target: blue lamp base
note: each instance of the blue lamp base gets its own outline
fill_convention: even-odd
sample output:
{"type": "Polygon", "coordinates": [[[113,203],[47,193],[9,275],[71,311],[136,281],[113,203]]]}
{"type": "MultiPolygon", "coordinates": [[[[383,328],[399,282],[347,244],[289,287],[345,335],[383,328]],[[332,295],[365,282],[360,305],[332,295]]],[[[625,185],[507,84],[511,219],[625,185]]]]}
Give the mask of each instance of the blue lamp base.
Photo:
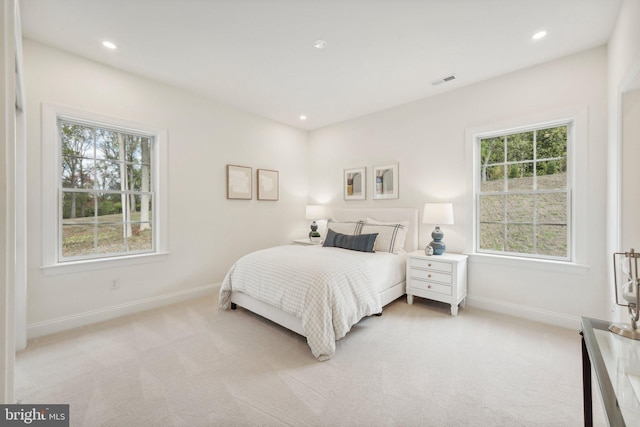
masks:
{"type": "Polygon", "coordinates": [[[431,241],[429,245],[433,248],[433,255],[441,255],[445,252],[446,246],[442,241],[443,237],[443,233],[438,225],[431,234],[433,241],[431,241]]]}
{"type": "Polygon", "coordinates": [[[319,241],[321,237],[320,233],[316,230],[318,230],[318,226],[315,220],[314,219],[310,227],[312,229],[309,233],[309,237],[310,241],[319,241]]]}

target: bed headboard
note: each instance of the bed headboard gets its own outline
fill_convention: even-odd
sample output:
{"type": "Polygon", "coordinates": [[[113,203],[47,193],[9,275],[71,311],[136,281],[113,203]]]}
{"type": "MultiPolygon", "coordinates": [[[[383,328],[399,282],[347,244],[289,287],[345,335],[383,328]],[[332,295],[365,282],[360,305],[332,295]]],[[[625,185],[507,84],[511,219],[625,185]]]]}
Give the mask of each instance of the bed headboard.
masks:
{"type": "Polygon", "coordinates": [[[418,210],[413,208],[369,208],[349,209],[333,208],[332,217],[341,220],[363,220],[368,217],[384,222],[405,221],[409,221],[409,225],[404,246],[405,252],[410,252],[418,249],[418,210]]]}

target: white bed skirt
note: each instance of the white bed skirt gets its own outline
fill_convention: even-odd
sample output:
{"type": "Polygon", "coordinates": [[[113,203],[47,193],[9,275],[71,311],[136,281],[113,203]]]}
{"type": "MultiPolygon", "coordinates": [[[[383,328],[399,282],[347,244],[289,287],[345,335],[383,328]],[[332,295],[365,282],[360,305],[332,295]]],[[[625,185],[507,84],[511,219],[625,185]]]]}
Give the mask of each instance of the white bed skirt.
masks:
{"type": "MultiPolygon", "coordinates": [[[[305,336],[301,319],[280,310],[261,301],[255,299],[243,293],[235,291],[231,293],[231,302],[236,305],[244,308],[270,320],[300,335],[305,336]]],[[[381,303],[383,307],[406,294],[406,283],[404,281],[380,293],[381,303]]]]}

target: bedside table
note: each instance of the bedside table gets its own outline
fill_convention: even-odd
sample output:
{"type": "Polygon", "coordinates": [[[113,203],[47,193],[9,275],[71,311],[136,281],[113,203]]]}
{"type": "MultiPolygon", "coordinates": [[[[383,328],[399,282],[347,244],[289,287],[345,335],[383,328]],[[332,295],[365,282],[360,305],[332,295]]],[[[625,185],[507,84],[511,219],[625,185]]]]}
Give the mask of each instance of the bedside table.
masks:
{"type": "Polygon", "coordinates": [[[406,291],[408,304],[412,304],[414,296],[426,298],[450,304],[452,316],[456,316],[458,311],[458,303],[463,307],[467,292],[467,255],[448,253],[430,256],[425,255],[423,249],[407,254],[406,275],[406,291]]]}
{"type": "Polygon", "coordinates": [[[308,238],[302,238],[304,239],[299,239],[293,240],[294,245],[295,244],[308,245],[319,245],[323,242],[319,241],[312,241],[308,238]]]}

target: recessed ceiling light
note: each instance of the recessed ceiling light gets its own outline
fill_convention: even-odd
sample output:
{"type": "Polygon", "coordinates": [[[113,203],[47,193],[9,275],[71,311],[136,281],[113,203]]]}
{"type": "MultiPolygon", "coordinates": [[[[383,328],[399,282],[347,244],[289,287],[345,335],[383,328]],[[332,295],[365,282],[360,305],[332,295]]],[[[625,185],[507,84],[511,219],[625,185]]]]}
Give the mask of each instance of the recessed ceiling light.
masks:
{"type": "Polygon", "coordinates": [[[314,47],[318,49],[323,49],[327,46],[327,42],[324,40],[316,40],[313,44],[314,47]]]}
{"type": "Polygon", "coordinates": [[[102,44],[105,47],[112,50],[116,49],[117,47],[113,42],[109,41],[103,41],[102,44]]]}
{"type": "Polygon", "coordinates": [[[543,38],[547,35],[547,31],[543,30],[536,32],[532,37],[533,40],[538,40],[543,38]]]}
{"type": "Polygon", "coordinates": [[[302,120],[306,120],[307,118],[307,116],[305,115],[300,115],[299,119],[302,120]]]}

